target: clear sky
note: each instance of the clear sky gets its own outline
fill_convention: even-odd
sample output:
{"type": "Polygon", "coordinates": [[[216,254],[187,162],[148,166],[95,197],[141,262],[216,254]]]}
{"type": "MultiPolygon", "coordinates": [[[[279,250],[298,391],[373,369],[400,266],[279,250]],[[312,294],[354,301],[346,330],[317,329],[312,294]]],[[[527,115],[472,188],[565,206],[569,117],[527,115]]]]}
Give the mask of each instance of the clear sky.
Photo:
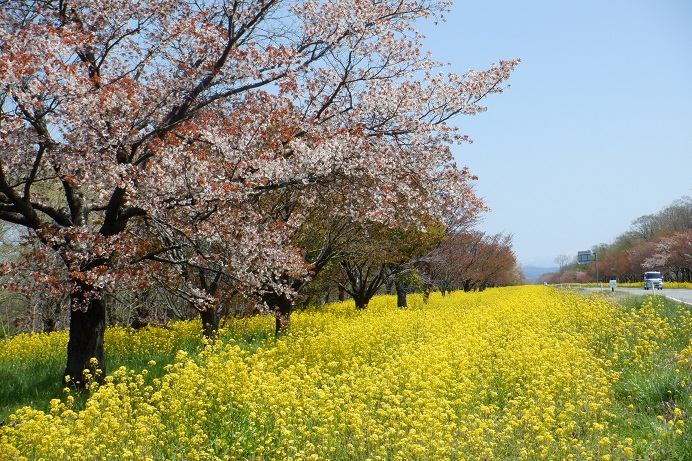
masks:
{"type": "Polygon", "coordinates": [[[450,69],[460,74],[470,69],[484,69],[497,60],[519,58],[523,61],[510,79],[511,88],[486,100],[488,111],[477,116],[456,118],[456,124],[475,141],[455,148],[456,160],[480,177],[475,189],[492,211],[485,215],[478,228],[489,233],[513,234],[514,250],[521,265],[554,266],[557,255],[573,255],[600,243],[609,243],[628,230],[634,218],[658,212],[680,197],[692,195],[692,0],[590,0],[574,1],[538,0],[457,0],[445,23],[423,30],[432,58],[452,64],[450,69]]]}

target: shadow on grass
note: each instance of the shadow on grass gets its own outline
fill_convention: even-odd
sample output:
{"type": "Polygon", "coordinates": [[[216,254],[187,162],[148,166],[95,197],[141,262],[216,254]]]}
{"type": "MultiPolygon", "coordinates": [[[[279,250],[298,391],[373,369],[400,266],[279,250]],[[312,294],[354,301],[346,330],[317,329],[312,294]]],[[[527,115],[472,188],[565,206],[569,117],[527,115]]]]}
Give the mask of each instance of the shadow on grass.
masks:
{"type": "Polygon", "coordinates": [[[40,368],[35,366],[18,369],[0,369],[0,403],[0,422],[7,422],[10,415],[19,408],[29,406],[40,410],[47,411],[51,399],[60,398],[62,391],[61,381],[64,370],[63,365],[58,366],[48,365],[40,368]]]}

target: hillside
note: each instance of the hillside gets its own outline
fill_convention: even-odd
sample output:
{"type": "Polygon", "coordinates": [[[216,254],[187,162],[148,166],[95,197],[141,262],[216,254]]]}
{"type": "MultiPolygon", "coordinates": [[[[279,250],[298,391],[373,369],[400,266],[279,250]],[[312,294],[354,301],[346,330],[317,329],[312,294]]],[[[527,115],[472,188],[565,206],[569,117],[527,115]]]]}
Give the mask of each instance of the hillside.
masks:
{"type": "Polygon", "coordinates": [[[557,267],[538,267],[530,265],[522,266],[523,274],[527,281],[534,282],[538,280],[543,274],[548,273],[556,272],[560,269],[557,267]]]}

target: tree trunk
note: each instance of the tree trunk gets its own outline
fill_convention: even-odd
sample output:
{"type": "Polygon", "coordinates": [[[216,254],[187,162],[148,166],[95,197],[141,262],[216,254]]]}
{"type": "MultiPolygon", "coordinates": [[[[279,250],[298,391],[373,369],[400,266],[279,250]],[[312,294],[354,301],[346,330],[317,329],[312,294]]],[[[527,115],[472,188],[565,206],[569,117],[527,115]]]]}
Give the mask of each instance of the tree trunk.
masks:
{"type": "Polygon", "coordinates": [[[276,323],[275,326],[275,335],[279,335],[287,331],[290,326],[290,318],[293,308],[293,302],[285,296],[277,296],[277,302],[275,312],[276,323]]]}
{"type": "Polygon", "coordinates": [[[470,292],[473,286],[473,282],[470,280],[465,280],[463,283],[463,291],[466,292],[470,292]]]}
{"type": "Polygon", "coordinates": [[[360,297],[354,297],[355,306],[357,310],[364,310],[366,309],[368,305],[369,299],[364,298],[360,297]]]}
{"type": "Polygon", "coordinates": [[[407,308],[407,292],[403,284],[395,282],[395,286],[397,298],[397,307],[402,308],[407,308]]]}
{"type": "Polygon", "coordinates": [[[149,323],[147,319],[149,316],[149,314],[144,307],[140,303],[136,308],[135,315],[130,323],[130,327],[134,329],[138,329],[145,328],[149,323]]]}
{"type": "Polygon", "coordinates": [[[363,262],[351,262],[346,260],[341,262],[344,274],[348,280],[346,284],[340,284],[343,288],[354,300],[357,309],[366,309],[369,302],[383,284],[385,280],[387,271],[387,266],[383,264],[371,266],[363,262]]]}
{"type": "Polygon", "coordinates": [[[391,279],[393,278],[387,278],[385,281],[385,285],[386,293],[387,295],[391,295],[393,294],[396,287],[396,282],[391,279]]]}
{"type": "Polygon", "coordinates": [[[284,295],[280,295],[272,292],[270,293],[265,293],[262,297],[263,300],[275,316],[275,335],[278,336],[287,331],[290,326],[290,318],[293,308],[293,301],[284,295]]]}
{"type": "Polygon", "coordinates": [[[342,302],[345,301],[346,297],[346,294],[344,288],[340,285],[338,289],[338,301],[342,302]]]}
{"type": "Polygon", "coordinates": [[[54,332],[56,329],[56,322],[54,318],[48,315],[43,317],[43,332],[47,333],[54,332]]]}
{"type": "Polygon", "coordinates": [[[423,288],[423,302],[426,304],[428,304],[430,295],[432,288],[432,286],[431,285],[426,283],[423,288]]]}
{"type": "Polygon", "coordinates": [[[218,332],[219,318],[218,320],[217,312],[215,308],[208,307],[208,308],[200,312],[200,316],[202,321],[203,331],[204,336],[212,341],[216,339],[218,332]]]}
{"type": "Polygon", "coordinates": [[[79,389],[84,389],[89,381],[83,372],[87,369],[92,376],[91,380],[102,383],[106,373],[106,368],[104,352],[104,337],[106,325],[105,316],[106,312],[104,300],[93,298],[87,301],[86,311],[79,309],[84,301],[81,293],[77,292],[72,295],[71,303],[72,305],[67,356],[67,364],[64,375],[64,381],[69,383],[79,389]]]}

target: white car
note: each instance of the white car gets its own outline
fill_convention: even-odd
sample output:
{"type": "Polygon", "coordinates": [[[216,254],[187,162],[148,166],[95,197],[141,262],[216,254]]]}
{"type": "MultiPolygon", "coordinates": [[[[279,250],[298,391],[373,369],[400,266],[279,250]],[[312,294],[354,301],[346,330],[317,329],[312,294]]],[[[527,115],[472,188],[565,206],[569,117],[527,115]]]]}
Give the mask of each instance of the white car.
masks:
{"type": "Polygon", "coordinates": [[[657,271],[647,271],[644,275],[644,290],[653,289],[663,289],[663,283],[662,274],[657,271]]]}

